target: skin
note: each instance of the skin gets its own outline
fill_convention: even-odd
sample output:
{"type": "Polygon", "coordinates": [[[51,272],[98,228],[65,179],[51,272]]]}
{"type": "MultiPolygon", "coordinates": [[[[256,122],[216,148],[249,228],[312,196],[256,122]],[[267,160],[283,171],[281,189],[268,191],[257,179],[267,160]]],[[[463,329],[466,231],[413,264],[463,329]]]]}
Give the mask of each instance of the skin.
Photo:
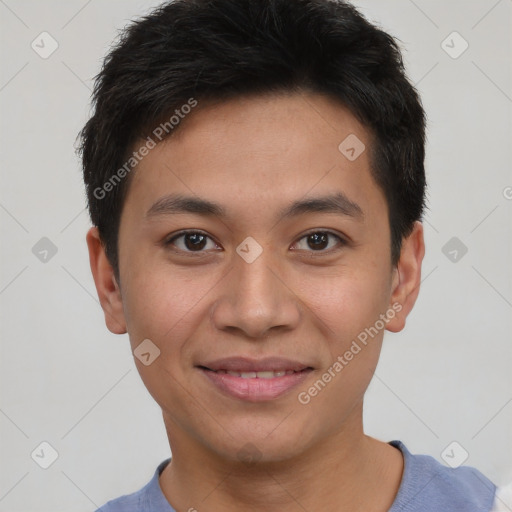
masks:
{"type": "Polygon", "coordinates": [[[161,407],[173,458],[160,477],[160,487],[175,510],[250,511],[387,511],[394,500],[402,478],[403,460],[398,449],[364,434],[362,420],[363,397],[377,365],[384,331],[401,331],[419,293],[424,245],[422,224],[417,221],[410,236],[403,240],[401,258],[396,268],[391,265],[387,203],[370,172],[369,150],[372,136],[345,107],[319,94],[297,94],[235,99],[216,105],[200,104],[174,135],[158,145],[139,163],[122,212],[119,236],[120,284],[116,280],[95,227],[86,234],[92,271],[108,329],[117,334],[129,333],[132,351],[145,339],[150,339],[162,352],[148,367],[134,359],[144,384],[161,407]],[[244,401],[221,393],[195,365],[226,356],[266,357],[279,356],[298,360],[314,368],[304,383],[276,399],[262,402],[244,401]],[[306,406],[298,402],[297,393],[309,389],[360,334],[395,304],[402,309],[306,406]],[[278,221],[277,212],[297,200],[322,196],[339,191],[361,207],[362,217],[315,211],[278,221]],[[158,199],[173,192],[217,202],[227,210],[226,218],[181,212],[147,218],[145,214],[158,199]],[[183,229],[199,230],[211,237],[199,257],[182,237],[167,247],[164,242],[183,229]],[[367,148],[355,161],[349,161],[337,148],[349,134],[356,134],[367,148]],[[237,246],[249,235],[261,245],[262,254],[250,265],[236,253],[237,246]],[[311,232],[331,232],[348,241],[342,246],[334,235],[320,250],[304,236],[311,232]],[[240,452],[249,442],[257,460],[251,464],[240,460],[240,452]]]}

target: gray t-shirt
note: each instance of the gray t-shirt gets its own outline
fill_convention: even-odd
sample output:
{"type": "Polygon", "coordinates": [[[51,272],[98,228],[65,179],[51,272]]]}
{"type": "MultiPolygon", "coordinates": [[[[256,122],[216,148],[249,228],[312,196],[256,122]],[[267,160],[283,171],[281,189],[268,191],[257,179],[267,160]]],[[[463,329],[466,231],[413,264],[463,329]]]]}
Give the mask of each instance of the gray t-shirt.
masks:
{"type": "MultiPolygon", "coordinates": [[[[404,457],[404,469],[401,483],[396,497],[388,512],[492,512],[496,488],[492,482],[475,468],[468,466],[461,466],[455,469],[444,466],[431,456],[411,454],[401,441],[395,440],[388,443],[401,450],[404,457]]],[[[132,494],[123,496],[109,502],[95,512],[176,512],[166,499],[159,485],[159,475],[170,461],[170,458],[160,464],[150,482],[140,490],[132,494]]]]}

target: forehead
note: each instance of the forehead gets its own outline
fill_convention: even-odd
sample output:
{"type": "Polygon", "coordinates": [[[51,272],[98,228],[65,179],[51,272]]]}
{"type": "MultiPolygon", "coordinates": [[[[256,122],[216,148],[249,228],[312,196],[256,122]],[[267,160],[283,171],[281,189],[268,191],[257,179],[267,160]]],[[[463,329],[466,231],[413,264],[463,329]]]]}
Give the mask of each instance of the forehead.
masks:
{"type": "Polygon", "coordinates": [[[372,134],[341,104],[323,96],[314,94],[296,93],[285,95],[245,97],[214,104],[199,104],[189,115],[184,117],[178,130],[154,148],[137,165],[126,201],[142,215],[164,196],[171,193],[206,198],[223,205],[226,215],[240,215],[241,211],[252,209],[262,215],[269,209],[283,210],[283,204],[301,197],[324,196],[328,193],[342,192],[350,200],[379,215],[386,207],[384,199],[371,174],[369,151],[372,134]]]}

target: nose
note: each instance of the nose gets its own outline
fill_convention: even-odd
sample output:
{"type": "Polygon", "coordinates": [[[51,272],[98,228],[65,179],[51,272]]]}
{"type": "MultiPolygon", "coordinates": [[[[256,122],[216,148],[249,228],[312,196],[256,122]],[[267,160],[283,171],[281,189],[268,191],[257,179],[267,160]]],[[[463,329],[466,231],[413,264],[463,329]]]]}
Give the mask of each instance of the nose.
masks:
{"type": "Polygon", "coordinates": [[[224,281],[218,298],[212,306],[211,319],[216,329],[227,331],[255,340],[260,340],[272,332],[294,330],[298,325],[301,318],[300,300],[294,292],[293,282],[287,282],[269,249],[267,247],[255,261],[249,263],[237,255],[235,255],[232,269],[224,281]]]}

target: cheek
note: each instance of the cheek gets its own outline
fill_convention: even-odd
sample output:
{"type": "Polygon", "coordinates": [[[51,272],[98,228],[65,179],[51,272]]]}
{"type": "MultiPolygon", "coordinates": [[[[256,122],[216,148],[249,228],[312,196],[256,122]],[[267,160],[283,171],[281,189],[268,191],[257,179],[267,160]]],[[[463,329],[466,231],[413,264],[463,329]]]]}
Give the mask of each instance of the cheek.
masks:
{"type": "Polygon", "coordinates": [[[358,266],[342,268],[335,273],[323,276],[302,274],[298,280],[300,284],[297,293],[301,298],[314,313],[319,325],[326,337],[333,343],[346,343],[348,337],[355,337],[361,331],[373,324],[386,309],[389,299],[389,277],[379,265],[361,262],[358,266]]]}
{"type": "Polygon", "coordinates": [[[326,280],[323,292],[318,291],[310,295],[310,306],[322,321],[328,346],[329,354],[312,387],[303,391],[316,397],[311,399],[312,407],[316,408],[319,414],[312,414],[308,421],[317,429],[318,418],[322,418],[322,427],[329,431],[338,429],[361,400],[372,378],[379,359],[384,329],[374,327],[380,315],[387,308],[385,279],[376,272],[365,273],[356,272],[352,275],[347,274],[342,278],[326,280]]]}
{"type": "Polygon", "coordinates": [[[144,272],[133,272],[128,279],[127,295],[125,305],[129,338],[138,372],[146,388],[156,402],[165,410],[177,410],[187,415],[187,397],[190,402],[191,397],[188,393],[184,394],[179,392],[186,380],[186,376],[183,371],[184,363],[190,359],[189,344],[195,330],[199,324],[199,317],[204,316],[206,303],[205,296],[212,285],[197,278],[189,281],[170,274],[169,267],[165,269],[154,267],[144,272]],[[148,338],[156,348],[150,346],[149,352],[155,351],[156,357],[147,365],[136,356],[138,347],[148,338]]]}
{"type": "Polygon", "coordinates": [[[206,298],[214,283],[211,276],[202,276],[194,275],[191,279],[189,270],[187,277],[166,265],[150,265],[148,269],[142,272],[135,271],[129,276],[125,304],[125,315],[132,345],[139,343],[143,339],[148,338],[154,341],[162,350],[175,353],[190,336],[194,327],[198,325],[198,317],[204,314],[204,309],[207,303],[206,298]]]}

